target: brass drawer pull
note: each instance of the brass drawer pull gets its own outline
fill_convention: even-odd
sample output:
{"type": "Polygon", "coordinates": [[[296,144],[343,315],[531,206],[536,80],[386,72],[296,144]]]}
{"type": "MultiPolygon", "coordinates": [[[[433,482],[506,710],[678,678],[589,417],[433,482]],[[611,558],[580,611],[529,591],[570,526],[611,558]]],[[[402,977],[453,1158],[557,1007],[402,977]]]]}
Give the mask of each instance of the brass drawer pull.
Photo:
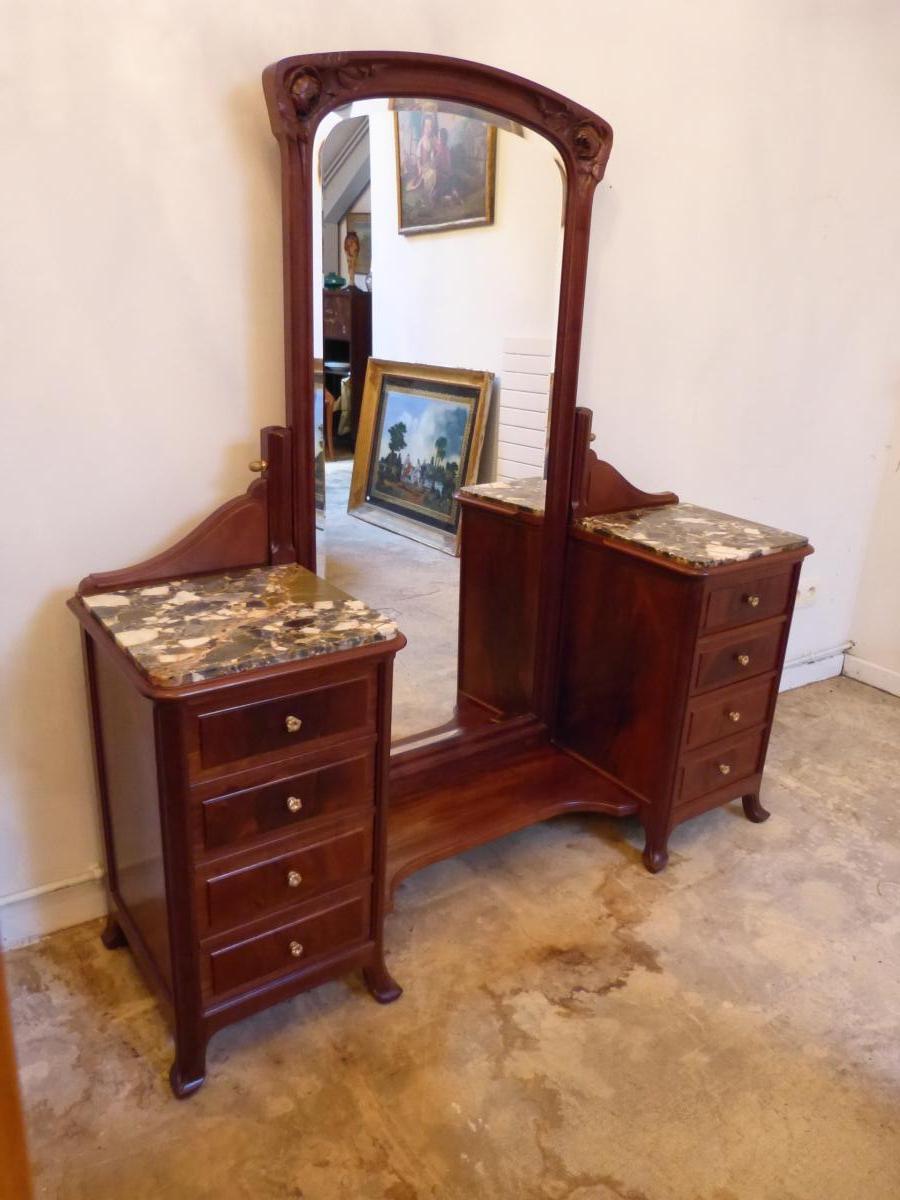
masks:
{"type": "Polygon", "coordinates": [[[288,715],[285,719],[285,727],[288,733],[296,733],[302,728],[302,719],[293,715],[288,715]]]}
{"type": "Polygon", "coordinates": [[[251,461],[248,465],[249,470],[254,473],[264,473],[268,466],[268,462],[263,459],[256,459],[251,461]]]}
{"type": "Polygon", "coordinates": [[[718,765],[718,769],[721,775],[726,776],[730,774],[731,770],[731,766],[726,763],[721,763],[718,765]]]}
{"type": "Polygon", "coordinates": [[[740,711],[736,710],[732,710],[728,712],[728,716],[729,720],[735,723],[740,721],[742,715],[740,711]]]}
{"type": "Polygon", "coordinates": [[[289,951],[292,957],[297,958],[302,956],[304,949],[303,945],[297,941],[291,941],[289,944],[289,951]]]}
{"type": "Polygon", "coordinates": [[[292,813],[297,813],[303,808],[303,800],[299,797],[293,796],[289,796],[286,801],[287,809],[292,813]]]}
{"type": "Polygon", "coordinates": [[[758,607],[760,603],[760,596],[756,594],[749,594],[744,596],[744,601],[752,608],[758,607]]]}
{"type": "Polygon", "coordinates": [[[287,883],[290,888],[298,888],[302,882],[302,875],[297,870],[292,870],[288,872],[287,879],[287,883]]]}
{"type": "Polygon", "coordinates": [[[745,667],[749,665],[750,661],[750,656],[745,653],[741,653],[736,656],[736,661],[741,667],[745,667]]]}

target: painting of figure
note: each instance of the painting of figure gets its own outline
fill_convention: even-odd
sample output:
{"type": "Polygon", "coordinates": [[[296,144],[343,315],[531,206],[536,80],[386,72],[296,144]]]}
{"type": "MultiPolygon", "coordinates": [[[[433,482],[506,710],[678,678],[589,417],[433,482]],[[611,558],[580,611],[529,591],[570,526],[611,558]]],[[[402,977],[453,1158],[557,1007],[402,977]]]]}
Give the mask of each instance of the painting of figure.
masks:
{"type": "Polygon", "coordinates": [[[493,223],[496,134],[496,126],[477,117],[437,109],[434,102],[413,101],[395,112],[399,232],[403,234],[419,234],[493,223]]]}
{"type": "Polygon", "coordinates": [[[459,487],[476,480],[492,379],[490,373],[369,360],[348,511],[367,520],[455,553],[459,522],[459,506],[454,496],[459,487]]]}

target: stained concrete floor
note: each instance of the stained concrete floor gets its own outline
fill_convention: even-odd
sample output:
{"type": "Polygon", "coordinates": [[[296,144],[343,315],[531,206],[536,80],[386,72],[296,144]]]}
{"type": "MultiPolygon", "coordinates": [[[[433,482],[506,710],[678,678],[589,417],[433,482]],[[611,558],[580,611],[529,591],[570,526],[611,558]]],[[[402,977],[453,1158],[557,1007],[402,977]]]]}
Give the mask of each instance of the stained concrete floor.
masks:
{"type": "Polygon", "coordinates": [[[763,793],[774,817],[762,827],[746,822],[737,804],[701,817],[675,831],[668,871],[651,878],[640,865],[638,828],[597,817],[559,818],[421,872],[402,886],[386,928],[390,966],[407,991],[394,1006],[376,1006],[355,978],[333,983],[220,1033],[210,1045],[208,1082],[189,1102],[174,1102],[165,1079],[172,1049],[166,1027],[126,951],[106,952],[94,923],[10,954],[8,961],[38,1196],[68,1200],[717,1200],[895,1200],[900,1193],[900,853],[898,764],[900,701],[844,678],[788,693],[780,701],[763,793]]]}

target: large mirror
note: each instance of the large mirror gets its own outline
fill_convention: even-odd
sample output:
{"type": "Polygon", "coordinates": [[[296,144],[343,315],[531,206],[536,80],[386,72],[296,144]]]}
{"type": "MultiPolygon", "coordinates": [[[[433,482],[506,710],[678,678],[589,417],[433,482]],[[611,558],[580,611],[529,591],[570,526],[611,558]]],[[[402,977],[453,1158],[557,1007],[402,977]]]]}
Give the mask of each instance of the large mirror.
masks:
{"type": "Polygon", "coordinates": [[[557,152],[545,138],[498,114],[457,103],[417,97],[357,101],[325,116],[317,128],[313,152],[313,309],[316,380],[316,569],[331,582],[394,617],[409,641],[394,670],[393,734],[395,745],[410,745],[426,731],[459,722],[461,701],[457,691],[460,577],[458,488],[489,484],[509,488],[529,479],[539,491],[545,470],[563,244],[564,176],[557,152]]]}

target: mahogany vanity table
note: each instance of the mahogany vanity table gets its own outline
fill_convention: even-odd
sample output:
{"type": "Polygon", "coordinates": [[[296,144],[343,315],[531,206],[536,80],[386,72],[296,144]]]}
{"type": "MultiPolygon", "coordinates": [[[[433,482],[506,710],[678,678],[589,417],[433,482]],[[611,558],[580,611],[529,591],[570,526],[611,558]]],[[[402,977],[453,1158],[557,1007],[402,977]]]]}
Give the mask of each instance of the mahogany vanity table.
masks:
{"type": "MultiPolygon", "coordinates": [[[[678,512],[677,496],[641,493],[589,451],[589,414],[575,408],[593,194],[611,153],[612,131],[604,119],[555,92],[491,67],[426,54],[353,52],[290,57],[265,69],[262,84],[282,162],[285,306],[286,424],[262,430],[257,480],[169,550],[134,566],[85,578],[71,604],[82,625],[107,859],[110,906],[107,945],[127,943],[174,1018],[176,1053],[171,1079],[176,1095],[187,1095],[202,1083],[207,1038],[230,1021],[357,966],[382,1002],[400,994],[383,965],[382,928],[385,895],[418,868],[562,812],[638,813],[647,831],[647,865],[663,866],[667,833],[677,821],[740,794],[751,819],[763,819],[757,792],[804,540],[743,524],[725,530],[726,551],[756,536],[749,553],[725,562],[654,522],[654,510],[678,512]],[[471,490],[463,497],[458,704],[452,722],[390,745],[391,670],[404,639],[389,623],[316,578],[312,207],[315,133],[323,117],[355,102],[425,97],[483,109],[548,140],[565,173],[564,232],[545,478],[517,501],[471,490]],[[648,508],[649,516],[608,516],[648,508]]],[[[351,328],[340,296],[326,297],[326,328],[351,328]]]]}

